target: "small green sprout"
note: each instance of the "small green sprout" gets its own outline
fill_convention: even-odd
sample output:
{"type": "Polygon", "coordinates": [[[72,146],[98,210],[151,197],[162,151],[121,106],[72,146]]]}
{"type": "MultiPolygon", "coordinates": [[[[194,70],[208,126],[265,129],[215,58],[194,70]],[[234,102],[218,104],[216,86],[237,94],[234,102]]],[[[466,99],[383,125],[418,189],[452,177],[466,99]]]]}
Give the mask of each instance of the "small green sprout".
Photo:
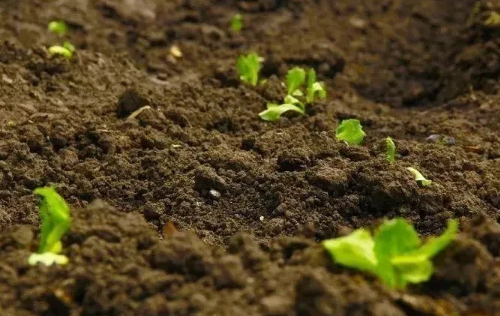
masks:
{"type": "Polygon", "coordinates": [[[242,55],[238,57],[236,66],[237,70],[240,75],[241,80],[255,86],[257,85],[259,76],[259,72],[261,68],[260,57],[255,53],[251,53],[246,56],[242,55]]]}
{"type": "Polygon", "coordinates": [[[316,74],[314,69],[310,69],[307,75],[307,94],[304,98],[304,93],[301,89],[302,85],[306,82],[306,71],[302,68],[298,67],[294,67],[287,72],[286,81],[287,91],[287,95],[284,99],[284,103],[280,105],[273,103],[268,103],[267,108],[268,109],[258,114],[262,119],[268,121],[275,121],[279,119],[283,113],[290,111],[294,111],[302,115],[306,113],[305,108],[305,104],[311,104],[314,100],[316,94],[323,98],[327,96],[322,83],[316,82],[316,74]]]}
{"type": "Polygon", "coordinates": [[[289,95],[285,97],[285,103],[280,105],[275,103],[267,103],[267,109],[259,113],[259,115],[263,120],[268,121],[275,121],[279,119],[284,112],[293,111],[303,115],[305,114],[305,108],[303,104],[299,100],[292,96],[289,95]]]}
{"type": "Polygon", "coordinates": [[[71,226],[70,209],[64,199],[52,187],[36,188],[34,194],[41,197],[41,202],[39,207],[40,211],[41,231],[41,237],[38,251],[29,257],[28,262],[31,265],[35,265],[38,263],[42,263],[46,265],[50,265],[54,263],[61,264],[65,264],[69,262],[68,258],[63,255],[58,255],[62,250],[61,238],[71,226]]]}
{"type": "Polygon", "coordinates": [[[231,20],[231,22],[230,27],[233,32],[237,34],[240,33],[243,26],[243,18],[242,14],[238,14],[235,14],[231,20]]]}
{"type": "Polygon", "coordinates": [[[48,25],[48,30],[52,33],[56,34],[60,36],[65,36],[69,29],[67,25],[64,21],[51,21],[48,25]]]}
{"type": "Polygon", "coordinates": [[[386,140],[386,158],[388,162],[392,163],[395,161],[396,147],[394,142],[391,137],[387,137],[386,140]]]}
{"type": "Polygon", "coordinates": [[[49,47],[49,53],[52,55],[61,55],[69,59],[71,58],[75,50],[75,47],[70,43],[66,41],[65,41],[62,46],[57,45],[49,47]]]}
{"type": "Polygon", "coordinates": [[[304,69],[299,67],[295,67],[288,71],[286,78],[286,82],[287,90],[288,95],[298,96],[302,96],[303,94],[301,90],[299,89],[306,79],[306,73],[304,69]]]}
{"type": "Polygon", "coordinates": [[[432,181],[425,178],[419,171],[414,168],[410,167],[408,167],[407,170],[411,172],[415,177],[415,180],[422,186],[427,186],[431,185],[432,181]]]}
{"type": "Polygon", "coordinates": [[[309,104],[314,102],[316,94],[317,95],[322,99],[326,98],[326,91],[324,87],[324,83],[316,81],[316,74],[315,69],[311,68],[308,73],[307,80],[307,93],[306,102],[309,104]]]}
{"type": "Polygon", "coordinates": [[[340,141],[344,141],[350,145],[357,145],[361,143],[366,135],[362,128],[359,120],[355,119],[346,119],[348,120],[343,120],[336,130],[336,139],[340,141]]]}
{"type": "Polygon", "coordinates": [[[488,17],[484,22],[484,25],[489,26],[496,26],[500,24],[500,15],[497,13],[492,11],[488,17]]]}
{"type": "Polygon", "coordinates": [[[458,230],[458,220],[448,220],[447,228],[441,236],[430,238],[423,244],[413,226],[404,219],[384,220],[373,237],[369,230],[361,228],[347,236],[323,241],[323,245],[335,262],[341,265],[370,273],[376,276],[390,287],[400,289],[405,288],[408,283],[420,283],[429,280],[433,272],[432,258],[448,246],[456,237],[458,230]]]}

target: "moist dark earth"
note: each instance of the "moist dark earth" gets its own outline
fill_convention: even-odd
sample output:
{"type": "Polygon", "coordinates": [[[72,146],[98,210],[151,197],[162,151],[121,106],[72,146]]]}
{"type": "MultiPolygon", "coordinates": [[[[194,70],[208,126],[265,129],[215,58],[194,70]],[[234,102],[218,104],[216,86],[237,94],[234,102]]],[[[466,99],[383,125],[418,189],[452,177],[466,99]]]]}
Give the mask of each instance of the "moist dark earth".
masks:
{"type": "Polygon", "coordinates": [[[345,316],[500,315],[500,26],[486,22],[500,10],[500,1],[382,0],[168,0],[0,0],[0,311],[2,316],[193,315],[345,316]],[[423,236],[441,233],[448,219],[459,218],[462,232],[453,244],[435,259],[435,273],[429,282],[400,291],[388,289],[372,277],[334,264],[318,242],[347,234],[357,227],[375,227],[383,218],[408,218],[423,236]],[[27,257],[37,247],[39,232],[38,202],[31,191],[52,184],[72,207],[73,225],[63,240],[64,252],[70,259],[68,266],[28,266],[27,257]],[[279,102],[286,93],[281,81],[292,66],[314,67],[328,88],[328,98],[309,106],[307,116],[288,115],[275,123],[262,122],[258,116],[268,101],[279,102]],[[261,74],[268,82],[255,88],[241,82],[234,68],[237,56],[255,51],[264,58],[261,74]],[[64,40],[47,32],[48,21],[61,19],[71,27],[66,39],[78,48],[72,60],[47,55],[47,48],[64,40]],[[335,130],[341,119],[359,118],[367,135],[361,146],[349,146],[335,140],[335,130]],[[389,135],[395,140],[399,156],[393,165],[385,161],[385,138],[389,135]],[[434,182],[430,187],[420,187],[406,168],[412,166],[434,182]],[[238,35],[230,30],[230,20],[237,12],[244,15],[244,28],[238,35]],[[427,137],[436,134],[454,141],[434,142],[427,137]]]}

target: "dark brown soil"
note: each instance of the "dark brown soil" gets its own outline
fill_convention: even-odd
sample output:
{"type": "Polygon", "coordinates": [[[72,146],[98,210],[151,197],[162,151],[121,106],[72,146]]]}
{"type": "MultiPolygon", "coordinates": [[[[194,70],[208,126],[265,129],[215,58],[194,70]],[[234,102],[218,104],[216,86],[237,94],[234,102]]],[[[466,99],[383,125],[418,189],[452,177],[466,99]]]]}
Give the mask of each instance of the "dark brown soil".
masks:
{"type": "Polygon", "coordinates": [[[476,0],[445,1],[435,0],[169,0],[0,0],[0,155],[0,315],[273,315],[278,316],[367,315],[380,316],[453,315],[486,316],[500,314],[500,53],[500,28],[485,25],[483,16],[500,11],[500,1],[482,2],[479,14],[471,15],[476,0]],[[342,235],[357,227],[375,225],[383,217],[405,216],[425,235],[439,233],[449,218],[461,219],[461,237],[436,260],[436,272],[430,282],[401,292],[390,291],[369,276],[334,265],[317,242],[342,235]],[[26,259],[38,240],[38,207],[32,189],[53,183],[73,208],[74,223],[63,243],[71,264],[64,267],[29,267],[26,259]],[[305,117],[288,116],[275,123],[262,122],[257,115],[268,101],[279,101],[285,94],[279,80],[294,65],[315,67],[330,92],[327,100],[313,105],[305,117]],[[240,83],[233,67],[238,54],[256,51],[266,59],[262,73],[269,81],[256,89],[240,83]],[[62,40],[46,32],[47,22],[63,18],[70,26],[69,40],[78,48],[72,61],[49,57],[45,48],[62,40]],[[362,146],[348,146],[335,140],[335,127],[344,118],[359,118],[368,136],[362,146]],[[395,139],[399,155],[396,163],[389,165],[384,158],[386,135],[395,139]],[[434,181],[431,187],[420,188],[405,168],[412,166],[434,181]],[[236,36],[228,29],[230,19],[238,12],[244,14],[244,30],[236,36]],[[446,145],[426,140],[435,133],[455,138],[446,145]],[[172,221],[179,231],[162,237],[163,226],[172,221]],[[174,45],[182,52],[181,58],[171,53],[174,45]],[[147,105],[134,119],[128,116],[147,105]]]}

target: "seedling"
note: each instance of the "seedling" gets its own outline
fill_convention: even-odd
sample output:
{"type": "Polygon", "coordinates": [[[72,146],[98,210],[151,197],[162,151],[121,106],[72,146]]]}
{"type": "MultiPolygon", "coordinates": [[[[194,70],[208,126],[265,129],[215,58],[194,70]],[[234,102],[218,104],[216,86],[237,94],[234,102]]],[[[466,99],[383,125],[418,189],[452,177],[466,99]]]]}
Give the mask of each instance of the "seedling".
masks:
{"type": "Polygon", "coordinates": [[[66,256],[58,254],[62,251],[61,237],[69,230],[71,224],[70,209],[64,199],[52,187],[36,188],[34,194],[41,197],[41,202],[39,208],[40,212],[41,230],[41,237],[39,247],[37,252],[30,255],[28,262],[31,265],[35,265],[38,263],[42,263],[46,265],[58,264],[62,265],[67,264],[69,260],[66,256]]]}
{"type": "Polygon", "coordinates": [[[259,76],[259,72],[261,68],[260,57],[255,53],[251,53],[246,56],[242,55],[238,57],[236,66],[237,70],[240,75],[241,80],[250,84],[253,86],[257,86],[259,76]]]}
{"type": "Polygon", "coordinates": [[[414,168],[410,167],[408,167],[407,170],[411,172],[414,176],[416,181],[422,186],[427,186],[431,185],[432,181],[425,178],[419,171],[414,168]]]}
{"type": "Polygon", "coordinates": [[[326,91],[324,87],[324,83],[322,82],[317,82],[316,79],[316,74],[315,69],[311,68],[308,73],[307,82],[307,93],[306,102],[310,104],[314,102],[316,95],[323,99],[326,98],[326,91]]]}
{"type": "Polygon", "coordinates": [[[393,163],[395,161],[396,147],[394,142],[391,137],[387,137],[386,140],[386,158],[389,163],[393,163]]]}
{"type": "Polygon", "coordinates": [[[243,16],[240,14],[235,14],[231,20],[231,23],[230,27],[233,32],[237,34],[240,33],[243,26],[243,16]]]}
{"type": "Polygon", "coordinates": [[[404,219],[384,220],[373,237],[369,230],[361,228],[356,230],[348,236],[323,241],[323,245],[330,254],[335,262],[341,265],[373,274],[390,287],[398,289],[405,288],[408,283],[420,283],[429,280],[433,272],[432,258],[448,246],[456,237],[458,230],[458,220],[449,220],[447,228],[441,236],[428,239],[425,243],[422,243],[414,227],[404,219]]]}
{"type": "Polygon", "coordinates": [[[68,32],[68,28],[67,24],[63,21],[51,21],[48,25],[48,30],[52,33],[56,34],[60,36],[64,36],[68,32]]]}
{"type": "Polygon", "coordinates": [[[71,58],[75,50],[75,47],[70,43],[66,41],[66,42],[63,43],[63,46],[57,46],[59,45],[53,46],[52,45],[49,49],[49,53],[52,55],[61,55],[69,59],[71,58]]]}
{"type": "Polygon", "coordinates": [[[357,145],[361,144],[363,140],[366,135],[362,128],[359,120],[355,119],[346,119],[348,120],[343,120],[336,130],[336,139],[340,141],[345,141],[349,145],[357,145]]]}
{"type": "Polygon", "coordinates": [[[310,69],[307,75],[306,97],[304,99],[304,92],[301,90],[302,86],[306,81],[306,72],[303,68],[295,67],[288,71],[286,78],[287,95],[284,99],[284,103],[280,105],[273,103],[268,103],[266,108],[268,109],[258,114],[262,119],[268,121],[275,121],[279,119],[283,113],[290,111],[294,111],[302,115],[305,115],[305,104],[309,104],[313,103],[316,94],[323,98],[327,97],[322,83],[316,82],[316,75],[314,69],[310,69]]]}
{"type": "Polygon", "coordinates": [[[282,114],[289,111],[293,111],[303,115],[305,114],[305,108],[303,104],[299,100],[292,96],[288,95],[285,99],[285,103],[280,105],[273,103],[267,103],[267,110],[261,112],[259,115],[263,120],[268,121],[275,121],[279,119],[282,114]]]}
{"type": "MultiPolygon", "coordinates": [[[[67,41],[65,41],[62,46],[58,45],[51,46],[48,50],[51,55],[61,55],[69,59],[71,58],[75,50],[75,48],[72,44],[67,41]]],[[[48,24],[48,30],[51,32],[60,36],[65,36],[68,31],[68,27],[64,21],[53,21],[48,24]]]]}
{"type": "Polygon", "coordinates": [[[295,67],[288,71],[286,78],[287,92],[288,95],[298,96],[302,96],[303,94],[301,90],[299,89],[306,79],[306,73],[304,69],[299,67],[295,67]]]}

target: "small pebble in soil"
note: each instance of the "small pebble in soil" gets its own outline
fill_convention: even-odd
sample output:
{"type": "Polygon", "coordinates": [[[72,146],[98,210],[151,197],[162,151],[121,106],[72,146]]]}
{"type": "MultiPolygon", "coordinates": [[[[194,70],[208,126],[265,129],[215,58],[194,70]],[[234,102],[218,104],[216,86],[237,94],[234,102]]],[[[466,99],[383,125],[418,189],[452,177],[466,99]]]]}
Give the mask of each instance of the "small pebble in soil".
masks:
{"type": "Polygon", "coordinates": [[[428,137],[425,139],[429,142],[433,143],[437,143],[450,146],[455,144],[456,142],[454,137],[438,134],[433,134],[428,137]]]}
{"type": "Polygon", "coordinates": [[[262,223],[264,220],[264,216],[260,216],[259,219],[262,223]]]}
{"type": "Polygon", "coordinates": [[[209,192],[211,197],[213,197],[215,199],[219,199],[221,197],[221,193],[219,191],[212,189],[209,192]]]}

